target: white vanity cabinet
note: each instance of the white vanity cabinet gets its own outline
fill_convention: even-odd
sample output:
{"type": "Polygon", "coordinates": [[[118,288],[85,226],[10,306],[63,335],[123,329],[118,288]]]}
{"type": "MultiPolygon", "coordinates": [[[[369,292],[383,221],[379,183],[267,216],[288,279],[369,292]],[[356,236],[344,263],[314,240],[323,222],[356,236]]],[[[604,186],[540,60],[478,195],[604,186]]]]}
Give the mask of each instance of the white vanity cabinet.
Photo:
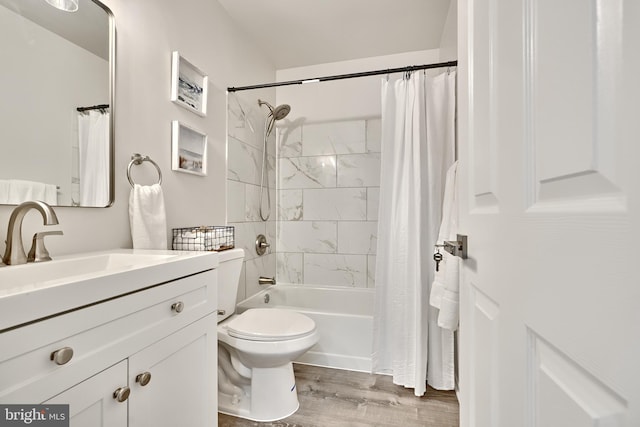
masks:
{"type": "Polygon", "coordinates": [[[89,304],[30,323],[0,332],[0,403],[38,404],[43,403],[70,404],[71,427],[112,426],[116,427],[169,426],[209,427],[217,425],[217,307],[216,269],[212,269],[176,279],[159,283],[89,304]],[[73,355],[67,360],[72,349],[73,355]]]}

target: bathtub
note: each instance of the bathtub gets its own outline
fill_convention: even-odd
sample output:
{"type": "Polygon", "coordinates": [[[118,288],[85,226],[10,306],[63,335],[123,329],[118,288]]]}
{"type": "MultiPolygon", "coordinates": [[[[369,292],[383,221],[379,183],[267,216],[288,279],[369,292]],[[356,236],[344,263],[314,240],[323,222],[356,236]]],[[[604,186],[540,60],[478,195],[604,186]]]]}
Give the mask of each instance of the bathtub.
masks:
{"type": "Polygon", "coordinates": [[[371,372],[371,358],[373,334],[373,320],[374,290],[364,288],[320,287],[301,285],[278,284],[272,286],[236,305],[238,314],[251,308],[283,308],[298,311],[314,320],[320,336],[319,342],[294,362],[326,367],[358,371],[371,372]]]}

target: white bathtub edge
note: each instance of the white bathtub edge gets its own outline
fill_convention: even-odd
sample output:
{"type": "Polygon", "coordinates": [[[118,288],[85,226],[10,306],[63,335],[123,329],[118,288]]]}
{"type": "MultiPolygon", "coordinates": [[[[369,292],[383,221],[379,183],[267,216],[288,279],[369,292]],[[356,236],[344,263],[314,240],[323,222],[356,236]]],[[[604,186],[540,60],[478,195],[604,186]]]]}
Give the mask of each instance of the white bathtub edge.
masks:
{"type": "Polygon", "coordinates": [[[362,357],[346,356],[338,354],[324,353],[312,351],[308,351],[293,362],[296,363],[322,367],[354,371],[370,373],[372,366],[371,359],[362,357]]]}

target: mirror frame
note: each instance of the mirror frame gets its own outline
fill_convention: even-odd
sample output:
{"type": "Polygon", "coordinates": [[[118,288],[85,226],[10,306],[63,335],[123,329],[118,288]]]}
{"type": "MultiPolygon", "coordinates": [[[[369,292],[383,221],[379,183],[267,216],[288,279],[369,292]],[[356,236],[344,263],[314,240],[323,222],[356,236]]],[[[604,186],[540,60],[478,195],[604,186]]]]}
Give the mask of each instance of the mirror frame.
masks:
{"type": "MultiPolygon", "coordinates": [[[[115,82],[116,78],[115,74],[116,68],[116,27],[114,14],[109,7],[97,0],[87,0],[103,10],[107,14],[109,34],[108,35],[109,40],[108,55],[109,60],[108,69],[108,84],[109,120],[109,175],[108,179],[109,185],[109,200],[107,205],[103,206],[82,206],[70,204],[71,205],[55,205],[56,208],[108,208],[114,205],[115,199],[115,115],[116,111],[115,102],[115,91],[116,87],[115,82]]],[[[14,204],[0,204],[0,206],[17,206],[14,204]]]]}
{"type": "Polygon", "coordinates": [[[113,13],[109,7],[97,0],[90,0],[103,9],[107,14],[109,21],[109,102],[110,107],[109,140],[110,146],[109,153],[110,157],[109,168],[109,203],[103,207],[99,207],[95,206],[95,208],[108,208],[114,205],[115,199],[115,114],[116,110],[115,105],[115,84],[116,62],[116,33],[115,18],[113,13]]]}

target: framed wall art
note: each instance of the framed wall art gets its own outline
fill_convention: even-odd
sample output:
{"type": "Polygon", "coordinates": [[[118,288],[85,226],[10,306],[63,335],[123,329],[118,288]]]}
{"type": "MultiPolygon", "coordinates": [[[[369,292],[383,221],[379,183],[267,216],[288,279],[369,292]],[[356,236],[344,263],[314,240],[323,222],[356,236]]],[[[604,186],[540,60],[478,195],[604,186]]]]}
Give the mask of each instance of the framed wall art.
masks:
{"type": "Polygon", "coordinates": [[[172,170],[196,175],[207,176],[207,136],[200,132],[175,120],[172,123],[172,170]]]}
{"type": "Polygon", "coordinates": [[[207,106],[208,76],[195,66],[180,55],[178,51],[172,52],[172,71],[171,100],[177,104],[201,116],[206,116],[207,106]]]}

